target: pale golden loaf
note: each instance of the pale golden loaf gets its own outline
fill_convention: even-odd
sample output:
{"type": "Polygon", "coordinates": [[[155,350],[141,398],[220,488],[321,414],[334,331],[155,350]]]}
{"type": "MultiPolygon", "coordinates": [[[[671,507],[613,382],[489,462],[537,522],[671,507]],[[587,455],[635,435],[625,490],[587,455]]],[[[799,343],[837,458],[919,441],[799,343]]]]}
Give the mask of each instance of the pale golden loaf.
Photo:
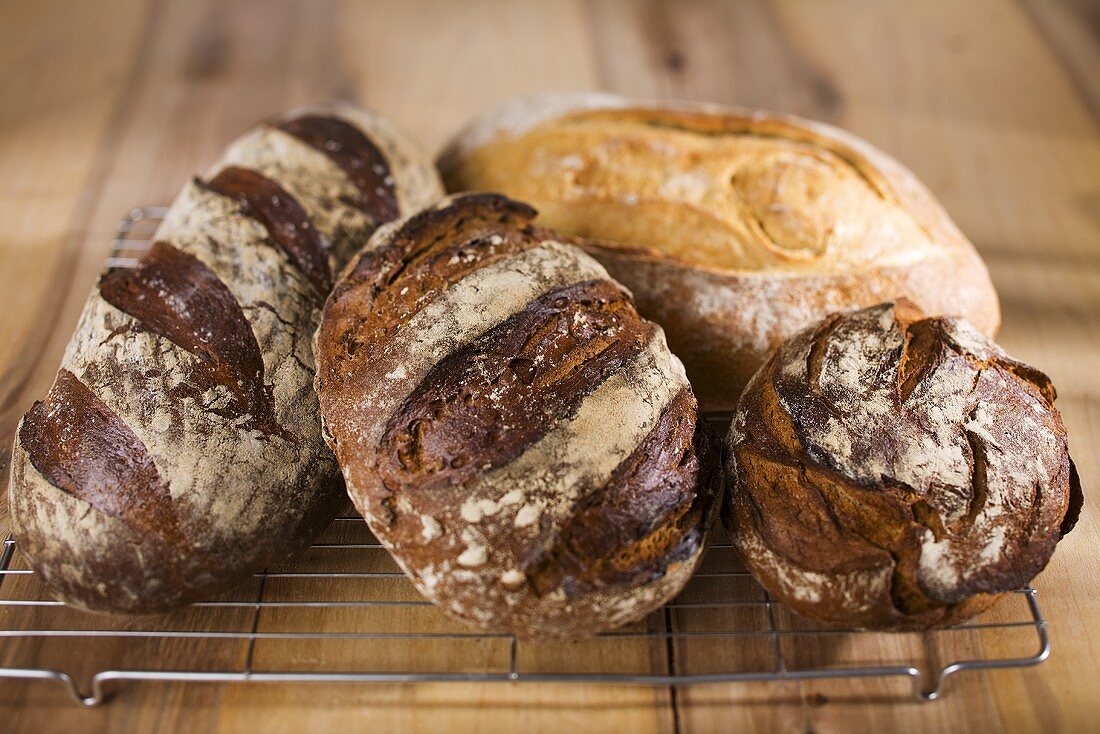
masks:
{"type": "Polygon", "coordinates": [[[906,296],[928,313],[962,316],[988,336],[999,326],[999,304],[984,263],[941,206],[907,168],[860,139],[834,127],[789,116],[704,105],[639,103],[604,94],[544,95],[513,101],[474,122],[449,145],[438,161],[449,191],[491,189],[529,202],[540,211],[540,223],[567,234],[594,240],[585,246],[617,279],[633,291],[642,314],[664,325],[672,350],[683,360],[703,408],[731,408],[749,378],[779,341],[827,314],[906,296]]]}

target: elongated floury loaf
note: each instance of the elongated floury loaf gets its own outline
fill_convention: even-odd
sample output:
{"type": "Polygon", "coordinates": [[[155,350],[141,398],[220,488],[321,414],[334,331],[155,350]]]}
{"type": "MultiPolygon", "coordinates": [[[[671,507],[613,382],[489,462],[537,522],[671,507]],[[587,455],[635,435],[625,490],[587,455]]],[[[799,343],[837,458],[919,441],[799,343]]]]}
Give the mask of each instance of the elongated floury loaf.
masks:
{"type": "Polygon", "coordinates": [[[578,637],[615,627],[642,617],[680,591],[700,557],[720,487],[717,446],[703,421],[679,360],[668,351],[661,328],[637,315],[630,295],[584,252],[532,223],[533,209],[495,194],[458,197],[376,232],[367,249],[344,271],[327,304],[315,346],[318,362],[317,386],[328,439],[342,467],[350,495],[372,529],[423,594],[451,614],[483,629],[508,631],[524,637],[578,637]]]}
{"type": "Polygon", "coordinates": [[[10,499],[15,535],[34,567],[65,602],[93,609],[138,613],[160,611],[212,595],[293,552],[327,524],[343,499],[339,471],[320,434],[310,341],[335,273],[378,225],[427,204],[441,195],[437,176],[414,144],[382,117],[346,106],[303,111],[254,129],[233,143],[206,177],[187,183],[156,233],[154,246],[135,268],[106,271],[89,297],[52,389],[20,423],[13,452],[10,499]]]}

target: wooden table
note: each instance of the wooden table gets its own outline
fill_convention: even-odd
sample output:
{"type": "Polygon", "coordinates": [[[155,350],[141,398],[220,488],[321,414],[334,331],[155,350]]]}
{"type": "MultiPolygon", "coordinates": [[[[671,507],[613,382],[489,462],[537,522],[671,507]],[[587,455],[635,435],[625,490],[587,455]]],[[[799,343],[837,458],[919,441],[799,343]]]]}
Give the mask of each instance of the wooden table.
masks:
{"type": "MultiPolygon", "coordinates": [[[[7,476],[7,450],[17,418],[48,386],[88,289],[99,271],[119,216],[137,203],[167,203],[185,178],[206,166],[229,139],[257,120],[291,106],[330,97],[352,98],[394,116],[433,150],[462,122],[497,100],[541,89],[603,88],[636,96],[712,100],[793,112],[846,126],[908,163],[943,201],[988,262],[1005,308],[1000,342],[1013,354],[1051,373],[1087,494],[1100,478],[1100,249],[1100,10],[1096,3],[994,0],[915,3],[845,2],[517,2],[426,0],[412,2],[75,0],[5,1],[0,6],[0,433],[7,476]]],[[[0,684],[0,730],[306,731],[326,725],[432,730],[627,731],[1072,731],[1100,727],[1100,514],[1091,500],[1077,528],[1036,583],[1053,632],[1054,656],[1036,668],[961,675],[938,703],[920,704],[903,697],[904,689],[875,682],[742,684],[683,689],[445,684],[368,686],[129,685],[106,707],[88,712],[72,705],[54,685],[0,684]]]]}

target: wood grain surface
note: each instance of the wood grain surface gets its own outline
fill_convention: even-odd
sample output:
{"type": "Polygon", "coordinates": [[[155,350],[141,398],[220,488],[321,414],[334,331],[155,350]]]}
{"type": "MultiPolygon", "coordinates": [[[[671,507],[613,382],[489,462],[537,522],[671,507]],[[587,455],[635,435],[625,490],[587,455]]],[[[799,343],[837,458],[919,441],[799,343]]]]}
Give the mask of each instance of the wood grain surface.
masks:
{"type": "MultiPolygon", "coordinates": [[[[941,702],[916,704],[899,681],[727,684],[677,690],[610,686],[429,684],[340,686],[128,684],[103,708],[82,711],[55,684],[0,681],[0,731],[314,731],[337,727],[406,730],[703,732],[708,731],[1095,731],[1100,699],[1100,519],[1091,491],[1100,475],[1100,6],[1083,0],[942,0],[914,3],[843,0],[812,2],[598,0],[520,1],[152,0],[8,0],[0,4],[0,415],[5,482],[11,435],[21,413],[48,388],[85,297],[99,272],[119,217],[136,204],[168,203],[186,177],[205,168],[229,140],[258,119],[296,105],[338,96],[392,115],[434,151],[458,125],[496,101],[538,90],[602,88],[635,96],[699,99],[793,112],[848,127],[911,166],[938,196],[985,257],[1003,301],[1004,325],[999,340],[1012,354],[1049,372],[1055,384],[1087,496],[1083,519],[1036,582],[1051,628],[1054,656],[1035,668],[962,674],[949,683],[941,702]]],[[[177,643],[157,650],[199,663],[238,659],[243,650],[177,643]]],[[[606,652],[608,664],[648,665],[649,651],[630,645],[606,652]]],[[[720,662],[721,648],[683,647],[674,651],[680,664],[720,662]]],[[[274,630],[325,622],[299,610],[262,619],[274,630]]],[[[235,630],[260,622],[231,608],[207,623],[235,630]]],[[[252,663],[279,667],[290,663],[257,646],[252,663]]],[[[985,638],[965,642],[995,654],[1002,641],[985,638]]],[[[270,583],[264,598],[291,592],[270,583]]],[[[242,589],[245,600],[262,590],[242,589]]]]}

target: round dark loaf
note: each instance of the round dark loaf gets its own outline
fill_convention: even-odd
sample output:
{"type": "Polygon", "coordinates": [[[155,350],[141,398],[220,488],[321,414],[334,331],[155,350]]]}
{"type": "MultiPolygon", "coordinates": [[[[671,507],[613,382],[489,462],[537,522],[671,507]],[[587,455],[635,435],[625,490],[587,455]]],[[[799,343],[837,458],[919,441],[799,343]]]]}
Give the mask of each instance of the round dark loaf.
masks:
{"type": "Polygon", "coordinates": [[[830,318],[786,340],[754,377],[740,401],[729,435],[730,500],[726,520],[748,567],[768,590],[801,614],[826,624],[878,628],[923,628],[957,623],[987,608],[1000,594],[1023,586],[1046,566],[1059,539],[1073,526],[1081,506],[1081,492],[1050,380],[1042,373],[1016,361],[966,323],[950,318],[927,318],[910,303],[901,300],[830,318]]]}
{"type": "Polygon", "coordinates": [[[31,408],[17,430],[9,491],[13,525],[21,550],[65,602],[92,609],[136,613],[161,611],[216,594],[297,549],[328,523],[343,501],[338,469],[322,439],[312,378],[311,338],[335,274],[378,224],[430,203],[441,194],[437,177],[416,146],[384,119],[346,106],[303,111],[254,129],[235,142],[205,178],[187,184],[155,234],[155,244],[136,268],[107,271],[91,293],[50,394],[31,408]]]}
{"type": "Polygon", "coordinates": [[[422,593],[452,615],[484,629],[512,632],[523,637],[577,637],[616,627],[643,616],[680,591],[698,561],[720,490],[717,444],[703,421],[679,360],[668,351],[662,329],[638,316],[629,293],[581,250],[531,223],[535,210],[496,194],[456,196],[404,221],[384,226],[341,276],[325,308],[314,346],[318,359],[317,387],[328,440],[342,466],[349,493],[371,528],[422,593]]]}

